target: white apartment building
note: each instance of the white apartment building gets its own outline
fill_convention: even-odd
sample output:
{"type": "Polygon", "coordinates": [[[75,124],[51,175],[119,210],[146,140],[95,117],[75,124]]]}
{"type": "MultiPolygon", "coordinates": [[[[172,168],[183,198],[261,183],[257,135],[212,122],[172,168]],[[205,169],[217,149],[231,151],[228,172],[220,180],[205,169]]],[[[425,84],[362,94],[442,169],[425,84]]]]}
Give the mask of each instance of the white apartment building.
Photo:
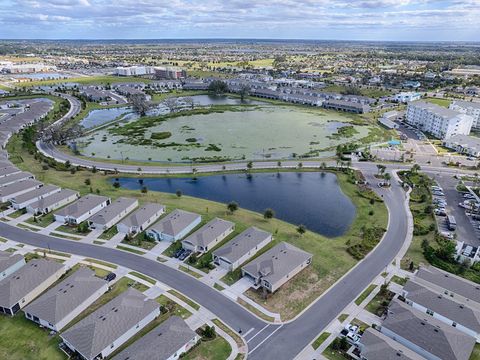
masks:
{"type": "Polygon", "coordinates": [[[423,131],[443,140],[447,139],[455,135],[469,135],[473,122],[473,118],[468,115],[430,103],[423,101],[410,102],[407,109],[406,120],[407,123],[416,127],[423,131]]]}
{"type": "Polygon", "coordinates": [[[480,102],[473,102],[457,100],[453,101],[449,107],[450,109],[470,116],[473,118],[473,122],[472,127],[475,129],[480,129],[480,102]]]}

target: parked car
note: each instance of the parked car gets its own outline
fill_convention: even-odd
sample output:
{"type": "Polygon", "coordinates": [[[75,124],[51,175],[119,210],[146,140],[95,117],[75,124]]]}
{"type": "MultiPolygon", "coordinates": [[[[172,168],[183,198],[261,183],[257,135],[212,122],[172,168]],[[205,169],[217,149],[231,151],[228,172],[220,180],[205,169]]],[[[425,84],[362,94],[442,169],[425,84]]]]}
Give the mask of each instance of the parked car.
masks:
{"type": "Polygon", "coordinates": [[[116,277],[116,274],[112,272],[110,272],[110,273],[106,275],[104,279],[109,282],[113,281],[116,277]]]}
{"type": "Polygon", "coordinates": [[[192,252],[190,250],[186,250],[177,258],[182,261],[186,259],[192,252]]]}
{"type": "Polygon", "coordinates": [[[476,159],[473,157],[467,157],[466,159],[470,161],[474,161],[476,159]]]}
{"type": "Polygon", "coordinates": [[[445,238],[452,239],[454,239],[454,235],[452,233],[444,231],[442,231],[438,234],[441,234],[439,235],[445,238]]]}
{"type": "Polygon", "coordinates": [[[469,194],[464,194],[463,197],[465,199],[475,199],[475,196],[471,195],[473,194],[467,193],[469,194]]]}
{"type": "Polygon", "coordinates": [[[178,250],[174,253],[174,256],[175,258],[179,258],[186,250],[182,248],[178,250]]]}
{"type": "Polygon", "coordinates": [[[444,208],[437,208],[434,210],[434,214],[438,216],[442,216],[442,217],[446,216],[446,212],[444,208]]]}

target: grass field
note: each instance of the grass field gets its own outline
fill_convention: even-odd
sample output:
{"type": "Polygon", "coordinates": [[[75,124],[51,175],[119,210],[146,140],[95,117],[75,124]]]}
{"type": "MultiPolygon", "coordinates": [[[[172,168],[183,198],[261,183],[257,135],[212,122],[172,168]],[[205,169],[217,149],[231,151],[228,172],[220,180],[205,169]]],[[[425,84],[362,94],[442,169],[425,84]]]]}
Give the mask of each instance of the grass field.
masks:
{"type": "Polygon", "coordinates": [[[183,355],[182,359],[187,360],[226,360],[232,351],[231,347],[225,339],[217,335],[217,336],[214,340],[206,341],[202,341],[195,347],[184,356],[183,355]]]}
{"type": "Polygon", "coordinates": [[[328,332],[324,332],[312,343],[312,347],[316,350],[330,335],[330,333],[328,332]]]}
{"type": "Polygon", "coordinates": [[[355,301],[355,305],[359,305],[370,295],[372,291],[374,291],[377,286],[372,284],[363,292],[355,301]]]}
{"type": "Polygon", "coordinates": [[[150,80],[138,77],[124,77],[104,75],[105,76],[97,76],[75,77],[65,79],[41,80],[20,83],[15,86],[22,87],[45,86],[50,85],[54,85],[64,83],[78,83],[82,85],[99,84],[109,84],[125,82],[140,82],[147,83],[151,82],[150,80]]]}
{"type": "Polygon", "coordinates": [[[425,99],[426,101],[443,107],[448,108],[451,102],[452,101],[448,99],[438,98],[429,97],[425,99]]]}

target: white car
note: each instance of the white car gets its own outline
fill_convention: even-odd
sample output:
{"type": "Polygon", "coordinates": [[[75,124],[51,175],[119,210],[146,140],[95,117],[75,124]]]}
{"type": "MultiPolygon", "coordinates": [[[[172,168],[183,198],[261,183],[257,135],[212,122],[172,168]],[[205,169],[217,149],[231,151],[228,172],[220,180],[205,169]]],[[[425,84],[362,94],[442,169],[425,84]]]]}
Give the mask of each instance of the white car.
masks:
{"type": "Polygon", "coordinates": [[[445,238],[452,239],[454,239],[454,235],[452,233],[444,231],[442,231],[438,234],[441,234],[439,235],[445,238]]]}

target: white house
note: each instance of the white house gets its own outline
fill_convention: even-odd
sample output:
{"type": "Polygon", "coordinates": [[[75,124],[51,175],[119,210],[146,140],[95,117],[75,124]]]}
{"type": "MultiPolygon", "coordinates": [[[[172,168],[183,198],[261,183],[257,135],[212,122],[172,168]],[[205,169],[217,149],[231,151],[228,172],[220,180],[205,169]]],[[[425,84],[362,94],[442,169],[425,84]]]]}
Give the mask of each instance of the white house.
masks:
{"type": "Polygon", "coordinates": [[[57,209],[79,198],[79,193],[75,191],[67,189],[63,189],[60,191],[42,198],[29,204],[26,208],[27,212],[36,215],[47,214],[52,211],[57,209]]]}
{"type": "Polygon", "coordinates": [[[19,254],[13,254],[9,252],[0,251],[0,281],[13,273],[19,269],[26,264],[25,260],[23,256],[19,254]]]}
{"type": "Polygon", "coordinates": [[[46,185],[39,188],[15,197],[10,200],[13,208],[17,210],[26,208],[28,205],[46,197],[61,191],[60,187],[52,185],[46,185]]]}
{"type": "Polygon", "coordinates": [[[28,179],[22,181],[16,182],[6,186],[0,188],[0,202],[4,203],[11,200],[11,199],[28,192],[40,188],[43,184],[35,180],[28,179]]]}
{"type": "Polygon", "coordinates": [[[71,204],[61,209],[54,214],[55,221],[57,221],[73,225],[77,225],[86,220],[90,217],[98,212],[102,209],[109,205],[111,201],[110,198],[103,196],[89,194],[83,197],[71,204]]]}
{"type": "Polygon", "coordinates": [[[132,236],[145,230],[149,226],[159,219],[165,212],[165,206],[159,204],[151,203],[147,203],[141,207],[132,214],[126,217],[120,221],[117,225],[117,229],[119,233],[127,234],[132,236]]]}
{"type": "Polygon", "coordinates": [[[146,235],[151,238],[158,241],[168,241],[173,242],[182,239],[198,225],[201,223],[201,215],[194,213],[176,209],[146,230],[146,235]]]}
{"type": "Polygon", "coordinates": [[[120,197],[114,201],[109,205],[101,210],[91,217],[88,221],[90,228],[95,229],[107,230],[113,226],[119,221],[126,216],[135,209],[138,205],[138,200],[136,199],[120,197]]]}

